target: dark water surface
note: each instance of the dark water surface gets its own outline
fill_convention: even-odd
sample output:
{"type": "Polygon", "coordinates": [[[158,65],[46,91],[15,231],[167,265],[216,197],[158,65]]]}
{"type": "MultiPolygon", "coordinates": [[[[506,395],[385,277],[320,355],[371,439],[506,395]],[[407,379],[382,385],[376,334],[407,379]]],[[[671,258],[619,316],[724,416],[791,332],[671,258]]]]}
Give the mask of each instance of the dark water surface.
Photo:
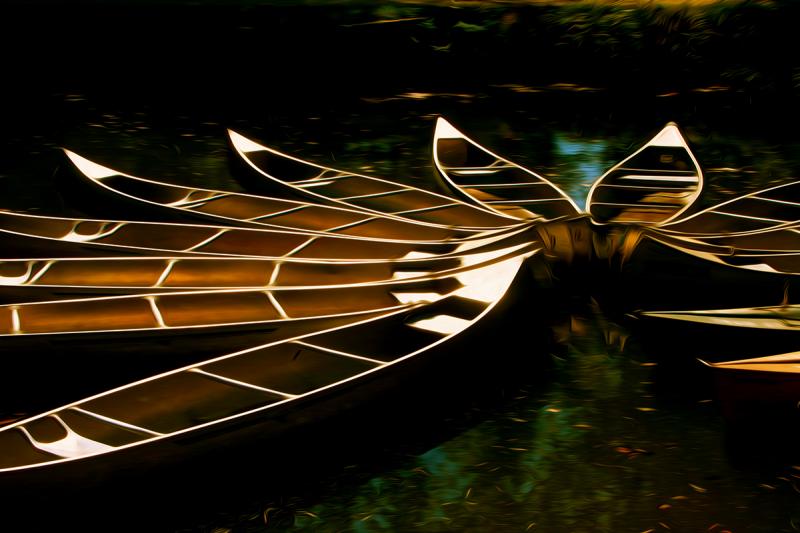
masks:
{"type": "MultiPolygon", "coordinates": [[[[795,453],[797,419],[776,420],[763,427],[734,431],[718,416],[710,379],[694,361],[688,338],[686,352],[657,357],[648,348],[659,340],[639,338],[592,306],[589,297],[568,292],[547,318],[555,343],[545,349],[532,345],[521,331],[515,356],[538,361],[483,380],[476,370],[467,386],[449,382],[446,373],[416,401],[391,403],[385,414],[318,431],[297,453],[276,457],[269,446],[256,454],[240,487],[233,472],[224,481],[212,476],[171,505],[149,501],[145,492],[116,503],[121,510],[98,527],[110,531],[141,523],[139,529],[194,531],[446,531],[771,532],[800,530],[800,453],[795,453]],[[280,477],[258,460],[259,453],[284,466],[280,477]]],[[[355,77],[334,77],[329,65],[317,79],[299,66],[281,71],[269,67],[270,54],[287,54],[300,63],[310,53],[305,49],[248,51],[248,65],[262,73],[232,73],[213,62],[183,81],[162,56],[155,71],[131,64],[129,86],[116,62],[106,80],[100,55],[79,67],[80,75],[64,75],[74,57],[67,53],[54,80],[41,71],[6,88],[0,167],[1,208],[52,214],[83,214],[63,201],[65,159],[56,148],[64,146],[121,171],[165,181],[237,190],[229,172],[225,128],[235,128],[283,151],[324,164],[436,189],[429,156],[434,117],[441,113],[486,146],[549,177],[582,205],[592,181],[670,120],[680,123],[709,179],[704,203],[799,178],[800,136],[795,129],[796,101],[765,98],[734,90],[635,91],[628,93],[577,84],[573,78],[532,84],[526,65],[495,83],[476,73],[453,81],[417,76],[404,63],[404,79],[366,83],[368,68],[355,77]]],[[[91,525],[98,510],[87,506],[70,519],[91,525]]],[[[71,46],[85,52],[91,40],[84,34],[71,46]]],[[[112,217],[100,204],[84,214],[112,217]]],[[[104,34],[95,47],[113,41],[113,35],[104,34]]],[[[144,45],[149,54],[158,48],[157,42],[144,45]]],[[[497,354],[485,353],[490,368],[497,354]]],[[[232,56],[236,47],[219,45],[232,56]]]]}

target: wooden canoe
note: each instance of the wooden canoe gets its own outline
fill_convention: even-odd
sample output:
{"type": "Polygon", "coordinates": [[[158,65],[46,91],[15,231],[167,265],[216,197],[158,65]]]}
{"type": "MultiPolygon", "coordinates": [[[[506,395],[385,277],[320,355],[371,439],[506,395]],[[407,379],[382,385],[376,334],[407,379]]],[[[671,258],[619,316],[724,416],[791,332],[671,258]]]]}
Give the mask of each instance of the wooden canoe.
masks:
{"type": "Polygon", "coordinates": [[[302,230],[320,235],[348,235],[387,240],[443,241],[473,236],[477,231],[442,227],[389,217],[356,209],[232,192],[195,188],[165,183],[124,174],[88,160],[70,151],[65,151],[85,182],[101,193],[104,198],[126,209],[126,216],[151,220],[155,211],[155,220],[200,222],[246,228],[302,230]]]}
{"type": "Polygon", "coordinates": [[[744,308],[692,310],[645,311],[640,314],[646,317],[675,321],[680,321],[712,326],[722,326],[728,328],[738,328],[755,331],[762,330],[790,331],[795,332],[800,331],[800,305],[777,305],[771,306],[744,308]]]}
{"type": "Polygon", "coordinates": [[[761,190],[728,200],[671,223],[664,224],[662,230],[680,234],[693,234],[704,235],[725,234],[732,236],[739,234],[759,233],[765,230],[780,228],[800,222],[800,181],[761,190]]]}
{"type": "Polygon", "coordinates": [[[125,257],[14,259],[0,260],[0,302],[4,304],[85,297],[159,292],[163,293],[193,290],[260,289],[278,291],[296,287],[354,287],[448,275],[507,252],[515,247],[527,246],[531,238],[522,232],[499,238],[487,239],[474,247],[449,253],[442,256],[414,257],[403,260],[341,261],[296,258],[186,257],[125,257]]]}
{"type": "Polygon", "coordinates": [[[508,226],[518,222],[456,198],[447,196],[408,185],[327,167],[305,161],[260,144],[232,130],[228,130],[230,145],[249,171],[242,174],[241,181],[255,188],[256,192],[265,192],[283,188],[296,195],[318,203],[324,203],[398,219],[442,227],[453,227],[482,230],[508,226]],[[267,182],[273,186],[259,188],[259,182],[267,182]],[[254,175],[256,180],[246,178],[254,175]]]}
{"type": "Polygon", "coordinates": [[[677,219],[691,206],[700,195],[703,185],[703,175],[699,165],[675,123],[670,123],[641,148],[608,171],[593,184],[586,201],[586,209],[598,223],[617,222],[656,225],[664,224],[677,219]]]}
{"type": "Polygon", "coordinates": [[[774,305],[795,299],[800,292],[800,280],[796,256],[779,253],[752,253],[740,252],[731,248],[669,237],[647,228],[630,227],[618,237],[609,254],[610,269],[604,283],[592,289],[608,308],[623,312],[635,310],[656,311],[675,309],[693,309],[774,305]]]}
{"type": "Polygon", "coordinates": [[[35,480],[46,482],[127,465],[169,461],[199,448],[216,449],[220,442],[252,438],[309,419],[315,405],[330,405],[332,398],[371,390],[375,381],[396,375],[416,363],[436,357],[478,325],[503,301],[529,252],[471,270],[461,280],[461,287],[430,305],[420,305],[364,321],[348,328],[336,327],[276,343],[266,344],[184,367],[126,385],[6,426],[0,430],[0,480],[10,486],[35,480]]]}
{"type": "Polygon", "coordinates": [[[438,117],[433,142],[433,155],[434,163],[442,179],[457,193],[475,205],[510,219],[545,219],[550,220],[579,214],[580,210],[566,193],[540,175],[495,154],[466,136],[443,118],[438,117]]]}
{"type": "Polygon", "coordinates": [[[118,255],[189,255],[287,258],[291,257],[350,260],[407,259],[420,256],[439,255],[476,246],[488,239],[526,231],[525,227],[498,230],[476,234],[466,239],[447,241],[388,240],[349,235],[326,235],[316,232],[236,228],[214,225],[143,222],[55,217],[0,211],[0,257],[13,258],[84,257],[118,255]]]}
{"type": "Polygon", "coordinates": [[[747,253],[800,252],[800,224],[791,224],[773,228],[736,233],[692,234],[678,233],[666,231],[662,227],[658,230],[664,235],[669,235],[675,237],[686,238],[716,246],[722,246],[747,253]]]}
{"type": "Polygon", "coordinates": [[[776,355],[713,363],[700,361],[711,369],[714,375],[718,400],[724,417],[730,421],[757,420],[771,420],[776,416],[783,416],[787,414],[800,415],[800,351],[776,355]]]}

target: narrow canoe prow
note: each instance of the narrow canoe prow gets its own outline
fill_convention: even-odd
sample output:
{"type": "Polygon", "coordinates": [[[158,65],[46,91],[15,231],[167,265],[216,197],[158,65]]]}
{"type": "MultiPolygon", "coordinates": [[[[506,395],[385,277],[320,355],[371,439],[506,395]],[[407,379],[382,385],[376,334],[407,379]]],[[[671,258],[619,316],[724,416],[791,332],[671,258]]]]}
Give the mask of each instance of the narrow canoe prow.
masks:
{"type": "Polygon", "coordinates": [[[659,225],[676,219],[696,201],[703,187],[703,177],[701,169],[675,122],[670,122],[639,150],[609,170],[594,183],[587,197],[586,209],[597,222],[620,222],[659,225]]]}
{"type": "Polygon", "coordinates": [[[530,170],[497,155],[466,136],[445,119],[438,116],[434,132],[433,149],[434,163],[441,177],[450,188],[472,204],[505,217],[527,220],[534,219],[553,219],[580,214],[580,210],[566,193],[543,177],[530,170]]]}

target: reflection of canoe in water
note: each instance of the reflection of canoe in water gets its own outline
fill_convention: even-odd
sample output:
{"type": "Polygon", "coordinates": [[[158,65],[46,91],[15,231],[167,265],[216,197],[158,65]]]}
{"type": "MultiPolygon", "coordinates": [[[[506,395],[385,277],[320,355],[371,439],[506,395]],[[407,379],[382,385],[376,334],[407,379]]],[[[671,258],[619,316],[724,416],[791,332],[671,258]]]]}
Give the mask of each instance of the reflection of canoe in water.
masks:
{"type": "Polygon", "coordinates": [[[321,234],[346,235],[397,240],[437,241],[467,237],[474,232],[419,223],[348,208],[238,193],[181,186],[127,175],[96,164],[71,152],[67,153],[82,177],[108,200],[128,209],[127,214],[135,218],[175,221],[201,222],[239,227],[302,230],[321,234]]]}
{"type": "Polygon", "coordinates": [[[11,258],[92,257],[115,255],[197,255],[287,258],[315,258],[348,260],[405,259],[430,255],[440,255],[473,248],[488,239],[525,231],[517,228],[476,234],[467,239],[444,241],[390,240],[344,235],[322,235],[316,232],[236,228],[210,225],[181,224],[84,219],[42,216],[18,213],[0,212],[0,256],[11,258]]]}
{"type": "Polygon", "coordinates": [[[564,192],[541,176],[493,153],[466,136],[444,119],[438,117],[433,142],[433,153],[434,163],[443,180],[467,201],[503,216],[513,219],[552,219],[580,214],[580,210],[564,192]]]}
{"type": "Polygon", "coordinates": [[[330,168],[307,162],[257,143],[229,129],[229,138],[233,148],[247,166],[250,172],[240,174],[247,184],[259,191],[285,190],[315,202],[355,209],[403,220],[410,220],[421,223],[448,227],[453,226],[475,229],[487,229],[511,225],[518,222],[482,208],[457,199],[407,185],[330,168]]]}
{"type": "Polygon", "coordinates": [[[4,484],[63,480],[73,476],[91,476],[105,469],[162,462],[186,456],[197,451],[219,450],[227,442],[261,438],[342,408],[395,378],[452,351],[453,345],[487,317],[507,293],[524,260],[525,254],[472,270],[462,279],[463,285],[432,304],[407,308],[345,328],[338,327],[281,342],[260,346],[181,368],[115,389],[11,425],[0,430],[0,477],[4,484]]]}
{"type": "Polygon", "coordinates": [[[14,303],[96,296],[106,296],[155,292],[164,293],[193,290],[244,289],[281,290],[297,287],[320,287],[329,286],[350,287],[442,276],[504,254],[514,247],[525,246],[526,237],[522,234],[487,239],[465,252],[458,251],[442,256],[414,257],[403,260],[343,261],[292,258],[168,257],[147,257],[59,258],[0,260],[0,303],[14,303]]]}
{"type": "Polygon", "coordinates": [[[677,218],[693,204],[700,194],[703,186],[703,177],[700,167],[676,125],[671,122],[635,153],[613,167],[594,183],[587,198],[586,209],[596,221],[650,224],[664,224],[677,218]]]}
{"type": "Polygon", "coordinates": [[[789,412],[800,413],[800,351],[784,354],[715,363],[704,363],[713,371],[717,387],[717,394],[724,416],[730,419],[755,418],[763,418],[779,410],[783,414],[789,412]]]}

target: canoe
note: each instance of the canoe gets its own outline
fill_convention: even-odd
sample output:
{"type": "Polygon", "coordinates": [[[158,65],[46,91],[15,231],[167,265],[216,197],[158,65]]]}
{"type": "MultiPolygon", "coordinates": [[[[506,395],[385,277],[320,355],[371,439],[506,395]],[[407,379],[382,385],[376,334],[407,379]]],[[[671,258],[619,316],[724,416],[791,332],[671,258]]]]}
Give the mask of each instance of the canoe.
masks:
{"type": "Polygon", "coordinates": [[[643,311],[642,316],[668,320],[679,321],[715,326],[723,326],[727,328],[740,328],[753,331],[760,330],[770,330],[800,332],[800,305],[794,304],[744,308],[693,310],[643,311]]]}
{"type": "Polygon", "coordinates": [[[800,226],[796,224],[791,225],[752,231],[738,234],[724,233],[700,235],[695,235],[691,238],[714,245],[727,246],[737,250],[755,252],[763,251],[770,252],[800,252],[800,226]]]}
{"type": "Polygon", "coordinates": [[[580,210],[567,194],[543,177],[531,171],[493,153],[466,136],[443,118],[438,117],[433,142],[433,159],[439,175],[451,189],[467,201],[510,219],[543,219],[550,220],[579,214],[580,210]]]}
{"type": "Polygon", "coordinates": [[[703,187],[703,175],[699,165],[677,126],[673,123],[669,123],[640,149],[610,169],[594,183],[587,197],[586,209],[596,221],[601,223],[616,222],[650,225],[665,224],[678,218],[691,207],[700,194],[703,187]]]}
{"type": "MultiPolygon", "coordinates": [[[[76,390],[86,390],[101,381],[119,383],[228,352],[297,336],[436,301],[455,293],[464,294],[465,288],[482,268],[512,257],[534,254],[536,250],[528,243],[495,253],[471,258],[469,263],[446,273],[413,279],[399,279],[383,284],[313,288],[297,287],[263,290],[177,291],[118,297],[86,298],[0,306],[0,351],[4,356],[4,370],[15,377],[14,383],[7,383],[0,394],[4,407],[22,400],[27,390],[39,390],[38,396],[53,397],[76,390]],[[26,358],[13,357],[25,352],[26,358]]],[[[480,286],[469,289],[479,295],[480,286]]]]}
{"type": "Polygon", "coordinates": [[[667,223],[662,226],[662,230],[680,234],[710,235],[724,233],[732,236],[736,234],[760,233],[762,231],[785,227],[800,222],[800,182],[793,182],[743,195],[723,202],[671,223],[667,223]]]}
{"type": "Polygon", "coordinates": [[[115,213],[121,208],[129,218],[158,221],[199,222],[243,228],[266,229],[301,230],[319,235],[348,235],[389,240],[441,241],[468,237],[477,231],[439,227],[336,206],[326,206],[315,203],[175,185],[128,175],[97,164],[72,152],[64,150],[88,189],[97,192],[104,201],[84,208],[88,210],[101,209],[107,212],[106,202],[114,206],[115,213]]]}
{"type": "Polygon", "coordinates": [[[447,241],[388,240],[348,235],[325,235],[315,232],[237,228],[215,225],[164,223],[53,217],[0,211],[0,257],[13,258],[82,257],[118,255],[190,255],[289,258],[287,257],[356,260],[395,259],[444,254],[481,245],[485,240],[526,231],[525,227],[499,230],[476,234],[466,239],[447,241]]]}
{"type": "Polygon", "coordinates": [[[297,196],[318,203],[323,203],[433,226],[482,230],[513,225],[516,221],[455,198],[407,185],[323,166],[296,158],[260,144],[232,130],[228,130],[230,145],[243,163],[246,171],[238,174],[246,188],[251,187],[257,192],[265,194],[277,190],[285,189],[297,196]],[[272,187],[261,184],[265,182],[272,187]]]}
{"type": "Polygon", "coordinates": [[[530,238],[520,233],[489,239],[475,247],[439,256],[409,258],[404,260],[336,261],[321,259],[284,258],[178,257],[123,257],[77,258],[11,259],[0,260],[0,303],[4,304],[85,297],[159,292],[163,293],[196,290],[254,289],[283,290],[290,288],[354,287],[448,275],[503,254],[516,247],[527,246],[530,238]]]}
{"type": "Polygon", "coordinates": [[[714,374],[717,396],[723,416],[728,420],[737,421],[755,418],[760,420],[790,413],[796,416],[800,414],[800,351],[783,354],[714,363],[702,361],[714,374]]]}
{"type": "MultiPolygon", "coordinates": [[[[679,237],[669,233],[664,233],[657,229],[648,229],[647,234],[649,238],[691,255],[721,264],[748,270],[782,274],[800,274],[800,251],[794,250],[768,249],[753,249],[736,246],[736,244],[746,244],[742,240],[734,238],[700,238],[683,236],[679,237]]],[[[760,244],[769,244],[770,238],[764,238],[760,244]]],[[[750,243],[758,242],[751,235],[750,243]]]]}
{"type": "Polygon", "coordinates": [[[800,295],[800,278],[797,274],[800,266],[793,254],[740,252],[730,248],[668,237],[647,228],[629,227],[618,235],[610,237],[609,268],[605,282],[595,288],[596,296],[611,310],[624,313],[635,310],[656,311],[675,309],[695,309],[776,305],[800,295]]]}
{"type": "Polygon", "coordinates": [[[529,251],[473,270],[461,280],[463,286],[430,305],[417,305],[347,327],[336,327],[280,342],[250,348],[150,377],[64,406],[12,424],[0,429],[0,483],[18,488],[29,483],[53,483],[97,474],[126,466],[163,465],[201,450],[220,450],[226,443],[262,439],[350,404],[353,397],[373,393],[400,374],[419,372],[419,365],[429,364],[470,338],[468,334],[487,318],[505,299],[529,251]]]}

